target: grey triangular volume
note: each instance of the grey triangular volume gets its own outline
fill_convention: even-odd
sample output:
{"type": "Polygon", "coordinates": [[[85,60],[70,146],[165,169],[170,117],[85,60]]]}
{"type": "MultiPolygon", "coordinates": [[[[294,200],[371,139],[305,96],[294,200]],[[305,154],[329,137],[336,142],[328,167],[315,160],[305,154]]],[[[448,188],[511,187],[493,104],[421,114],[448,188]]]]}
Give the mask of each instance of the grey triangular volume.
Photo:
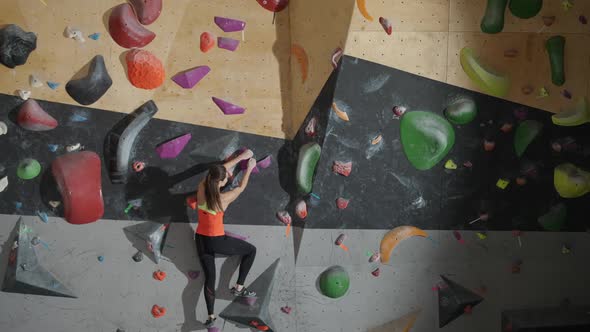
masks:
{"type": "Polygon", "coordinates": [[[261,329],[262,325],[269,328],[264,330],[271,332],[275,331],[268,309],[270,303],[272,291],[275,280],[275,276],[279,265],[280,259],[278,259],[270,266],[253,282],[248,287],[249,290],[256,292],[257,295],[254,303],[247,303],[246,299],[242,298],[237,298],[220,313],[220,317],[232,322],[251,327],[261,329]]]}
{"type": "Polygon", "coordinates": [[[6,292],[38,295],[75,298],[77,297],[60,282],[48,271],[39,264],[35,251],[33,242],[35,238],[32,228],[19,219],[16,226],[16,230],[17,234],[14,238],[2,290],[6,292]]]}
{"type": "Polygon", "coordinates": [[[473,307],[483,301],[483,298],[468,289],[441,275],[441,277],[446,284],[445,288],[439,290],[439,327],[443,327],[463,314],[467,306],[473,307]]]}

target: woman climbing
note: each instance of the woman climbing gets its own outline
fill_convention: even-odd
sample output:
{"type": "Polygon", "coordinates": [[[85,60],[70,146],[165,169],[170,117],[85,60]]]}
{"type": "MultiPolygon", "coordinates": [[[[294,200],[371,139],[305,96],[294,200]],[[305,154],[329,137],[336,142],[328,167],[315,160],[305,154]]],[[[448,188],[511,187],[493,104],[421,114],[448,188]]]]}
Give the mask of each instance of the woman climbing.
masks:
{"type": "Polygon", "coordinates": [[[215,263],[215,254],[242,256],[239,268],[239,274],[235,286],[231,288],[231,293],[236,296],[249,297],[255,297],[255,293],[250,291],[244,287],[245,279],[254,261],[256,253],[256,247],[246,241],[231,237],[225,236],[223,221],[224,211],[246,189],[252,169],[256,166],[256,161],[252,158],[253,154],[251,150],[246,150],[237,157],[222,165],[218,164],[211,166],[205,179],[200,182],[197,191],[198,217],[198,224],[195,236],[196,245],[200,261],[205,275],[204,295],[209,317],[205,323],[207,327],[212,326],[216,319],[214,311],[216,272],[215,263]],[[230,172],[241,160],[248,160],[248,166],[239,185],[231,191],[221,193],[221,188],[227,184],[230,172]]]}

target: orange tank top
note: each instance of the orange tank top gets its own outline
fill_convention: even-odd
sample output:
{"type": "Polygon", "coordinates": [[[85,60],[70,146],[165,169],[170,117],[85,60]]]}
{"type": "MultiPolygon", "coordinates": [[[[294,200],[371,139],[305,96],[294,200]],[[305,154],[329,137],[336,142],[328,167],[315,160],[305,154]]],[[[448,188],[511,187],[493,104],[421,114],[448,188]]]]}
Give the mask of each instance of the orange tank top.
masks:
{"type": "Polygon", "coordinates": [[[213,237],[216,236],[221,236],[225,235],[224,228],[223,219],[224,211],[213,211],[208,208],[206,203],[198,205],[198,223],[196,233],[201,235],[213,237]]]}

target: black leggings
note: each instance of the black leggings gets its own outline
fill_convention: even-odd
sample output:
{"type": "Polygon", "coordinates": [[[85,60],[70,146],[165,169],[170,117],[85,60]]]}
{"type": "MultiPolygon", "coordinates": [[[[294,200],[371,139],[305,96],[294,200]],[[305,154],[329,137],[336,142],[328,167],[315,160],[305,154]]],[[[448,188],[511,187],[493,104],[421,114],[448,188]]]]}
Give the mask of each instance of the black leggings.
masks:
{"type": "Polygon", "coordinates": [[[196,234],[195,239],[197,250],[205,277],[204,294],[209,316],[214,314],[216,272],[215,263],[215,254],[227,255],[228,256],[238,255],[242,256],[237,283],[243,286],[247,275],[254,261],[256,254],[256,247],[246,241],[227,236],[228,235],[212,237],[196,234]]]}

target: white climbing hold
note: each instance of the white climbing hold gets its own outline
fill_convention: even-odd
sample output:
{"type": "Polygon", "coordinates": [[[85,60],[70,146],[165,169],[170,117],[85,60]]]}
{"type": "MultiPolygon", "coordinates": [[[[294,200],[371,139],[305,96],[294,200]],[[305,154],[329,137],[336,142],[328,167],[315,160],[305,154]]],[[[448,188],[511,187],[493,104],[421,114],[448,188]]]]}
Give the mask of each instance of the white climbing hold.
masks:
{"type": "Polygon", "coordinates": [[[73,152],[81,149],[81,147],[82,147],[80,143],[75,143],[77,144],[70,145],[66,147],[66,151],[69,152],[73,152]]]}
{"type": "Polygon", "coordinates": [[[7,188],[8,184],[8,178],[9,177],[5,176],[1,179],[0,180],[0,192],[2,192],[7,188]]]}
{"type": "Polygon", "coordinates": [[[55,209],[56,208],[62,203],[59,201],[50,201],[48,202],[51,207],[55,209]]]}
{"type": "Polygon", "coordinates": [[[31,91],[25,90],[17,90],[17,93],[20,98],[25,101],[29,99],[31,95],[31,91]]]}
{"type": "Polygon", "coordinates": [[[64,32],[64,36],[68,38],[70,38],[80,42],[85,42],[85,39],[82,33],[79,29],[77,29],[67,26],[64,32]]]}
{"type": "Polygon", "coordinates": [[[35,75],[31,74],[29,77],[29,82],[32,87],[38,88],[43,86],[43,82],[35,75]]]}
{"type": "Polygon", "coordinates": [[[6,123],[5,123],[1,121],[0,122],[0,136],[6,134],[7,134],[8,130],[6,123]]]}

